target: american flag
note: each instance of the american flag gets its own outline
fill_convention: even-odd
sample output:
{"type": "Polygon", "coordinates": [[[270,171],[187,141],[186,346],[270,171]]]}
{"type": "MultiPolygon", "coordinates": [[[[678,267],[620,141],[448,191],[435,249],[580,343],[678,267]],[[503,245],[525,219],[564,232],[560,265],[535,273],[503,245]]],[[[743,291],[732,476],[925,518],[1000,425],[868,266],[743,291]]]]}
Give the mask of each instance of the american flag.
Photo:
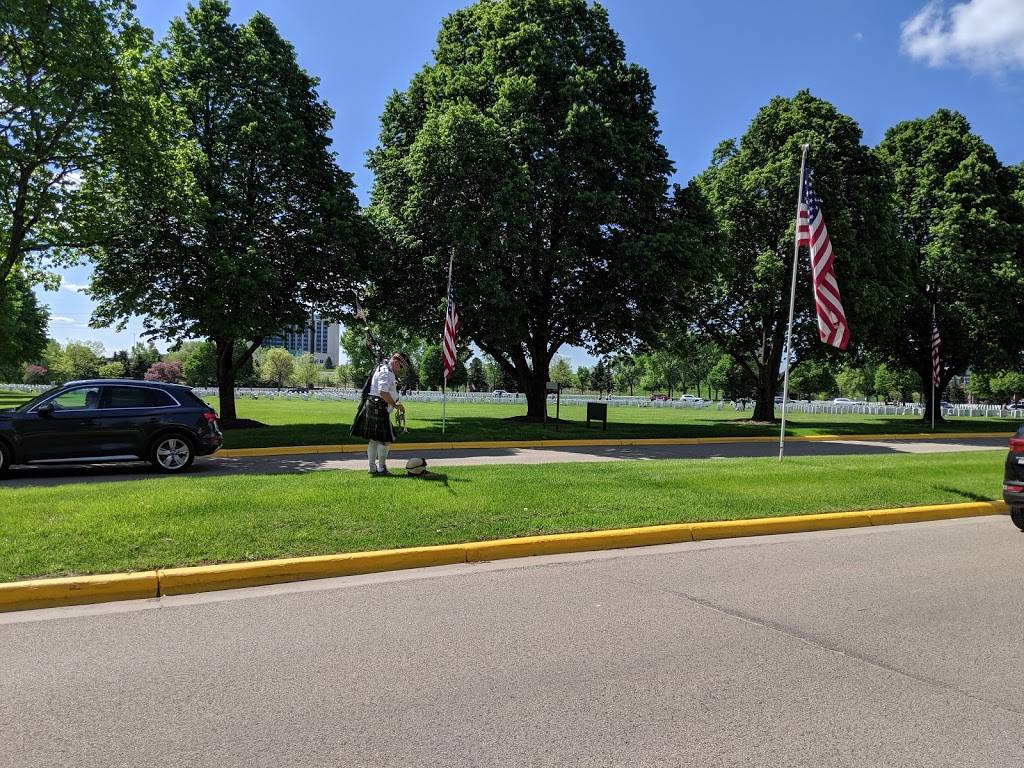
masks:
{"type": "Polygon", "coordinates": [[[932,341],[931,351],[932,355],[932,366],[933,382],[936,387],[941,387],[940,349],[941,341],[938,327],[935,319],[933,316],[932,341]]]}
{"type": "Polygon", "coordinates": [[[457,333],[460,327],[460,321],[453,294],[451,283],[451,266],[450,266],[446,314],[443,335],[442,353],[443,375],[446,382],[455,369],[457,361],[457,333]]]}
{"type": "Polygon", "coordinates": [[[847,321],[842,305],[834,268],[834,256],[821,207],[821,202],[813,188],[811,172],[809,166],[805,171],[797,224],[797,246],[804,245],[809,247],[811,258],[813,287],[820,340],[842,350],[847,347],[850,337],[847,321]]]}

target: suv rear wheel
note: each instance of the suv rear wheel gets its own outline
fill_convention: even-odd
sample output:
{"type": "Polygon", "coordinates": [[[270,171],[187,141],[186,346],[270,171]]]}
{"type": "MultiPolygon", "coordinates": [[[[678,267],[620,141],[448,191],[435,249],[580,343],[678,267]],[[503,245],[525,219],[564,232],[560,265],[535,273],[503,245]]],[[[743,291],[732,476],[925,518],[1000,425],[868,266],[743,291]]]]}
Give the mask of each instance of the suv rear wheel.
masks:
{"type": "Polygon", "coordinates": [[[0,441],[0,477],[6,474],[12,460],[11,449],[2,441],[0,441]]]}
{"type": "Polygon", "coordinates": [[[159,437],[154,443],[150,453],[150,460],[158,472],[169,473],[177,473],[185,470],[192,465],[195,457],[195,450],[191,442],[183,436],[178,434],[170,434],[159,437]]]}
{"type": "Polygon", "coordinates": [[[1010,508],[1010,516],[1013,523],[1024,532],[1024,507],[1015,506],[1010,508]]]}

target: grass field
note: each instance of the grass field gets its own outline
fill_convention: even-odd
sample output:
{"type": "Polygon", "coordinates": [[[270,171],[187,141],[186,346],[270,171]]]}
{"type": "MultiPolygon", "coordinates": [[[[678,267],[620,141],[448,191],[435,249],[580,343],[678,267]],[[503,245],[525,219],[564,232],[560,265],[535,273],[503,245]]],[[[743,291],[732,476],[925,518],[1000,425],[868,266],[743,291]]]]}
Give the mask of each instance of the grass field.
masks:
{"type": "Polygon", "coordinates": [[[45,487],[0,488],[0,582],[32,577],[104,572],[449,543],[527,535],[667,523],[757,517],[992,499],[1000,497],[1003,451],[951,454],[794,458],[781,465],[772,459],[446,468],[433,482],[402,477],[370,479],[361,472],[332,471],[295,475],[163,478],[45,487]]]}
{"type": "MultiPolygon", "coordinates": [[[[610,407],[607,432],[598,426],[586,427],[584,406],[563,406],[560,414],[564,422],[556,432],[553,424],[545,425],[515,421],[511,417],[526,415],[526,404],[448,404],[446,434],[441,432],[441,405],[437,403],[409,402],[407,408],[409,434],[398,436],[401,442],[500,440],[531,440],[560,438],[595,439],[733,437],[778,435],[777,426],[745,423],[753,413],[732,410],[610,407]]],[[[348,433],[357,405],[352,401],[278,400],[239,398],[237,404],[238,416],[267,424],[263,428],[228,430],[225,434],[225,447],[233,448],[360,443],[348,433]]],[[[795,413],[787,417],[787,435],[918,433],[930,430],[919,418],[859,415],[814,415],[795,413]]],[[[1018,425],[1013,421],[983,418],[957,418],[937,427],[937,432],[1013,432],[1018,425]]],[[[14,406],[26,399],[20,395],[0,393],[0,408],[14,406]]],[[[206,399],[215,409],[220,406],[215,396],[206,399]]]]}

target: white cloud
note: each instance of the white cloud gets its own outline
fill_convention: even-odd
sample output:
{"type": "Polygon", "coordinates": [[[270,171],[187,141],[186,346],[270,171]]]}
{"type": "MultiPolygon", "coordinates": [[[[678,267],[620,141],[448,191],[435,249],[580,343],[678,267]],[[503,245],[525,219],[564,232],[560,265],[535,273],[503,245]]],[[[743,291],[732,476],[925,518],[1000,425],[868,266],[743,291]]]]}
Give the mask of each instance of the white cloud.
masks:
{"type": "Polygon", "coordinates": [[[999,73],[1015,68],[1024,68],[1024,0],[968,0],[955,5],[947,12],[940,0],[933,0],[902,25],[902,50],[911,57],[926,62],[935,68],[956,61],[972,70],[999,73]]]}
{"type": "Polygon", "coordinates": [[[64,316],[50,316],[50,322],[57,323],[63,323],[74,324],[76,321],[72,318],[64,316]]]}
{"type": "Polygon", "coordinates": [[[858,31],[858,32],[853,33],[853,39],[856,41],[862,41],[864,37],[863,33],[858,31]]]}
{"type": "Polygon", "coordinates": [[[85,291],[89,286],[85,284],[80,284],[64,281],[62,281],[60,286],[62,290],[81,293],[85,291]]]}

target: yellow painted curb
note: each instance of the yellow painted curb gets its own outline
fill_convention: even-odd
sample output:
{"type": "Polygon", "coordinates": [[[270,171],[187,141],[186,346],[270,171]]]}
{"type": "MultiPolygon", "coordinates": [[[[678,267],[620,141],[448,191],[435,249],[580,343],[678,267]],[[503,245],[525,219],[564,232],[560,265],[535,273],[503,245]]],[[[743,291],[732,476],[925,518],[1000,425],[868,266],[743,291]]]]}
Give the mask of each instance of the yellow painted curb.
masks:
{"type": "MultiPolygon", "coordinates": [[[[778,436],[731,437],[588,439],[558,439],[536,440],[394,443],[391,452],[481,449],[528,449],[570,447],[607,447],[735,444],[752,443],[774,443],[779,440],[778,436]]],[[[1014,433],[919,433],[903,434],[786,436],[786,442],[914,441],[920,440],[1010,438],[1014,433]]],[[[227,449],[223,449],[213,456],[229,458],[330,453],[365,453],[365,444],[336,444],[227,449]]]]}
{"type": "Polygon", "coordinates": [[[161,595],[174,595],[361,574],[462,563],[466,562],[465,545],[455,545],[350,553],[334,555],[167,569],[158,570],[161,595]]]}
{"type": "Polygon", "coordinates": [[[32,580],[0,584],[0,612],[137,599],[158,597],[158,580],[156,571],[147,572],[32,580]]]}
{"type": "Polygon", "coordinates": [[[1008,509],[1003,501],[992,501],[754,519],[678,524],[548,535],[448,545],[169,569],[139,573],[38,580],[0,584],[0,611],[7,611],[184,594],[324,578],[492,560],[728,538],[839,529],[1004,514],[1008,509]]]}
{"type": "Polygon", "coordinates": [[[860,512],[845,512],[822,514],[786,516],[780,517],[695,523],[691,524],[692,535],[695,541],[813,531],[871,526],[870,518],[867,514],[860,512]]]}
{"type": "Polygon", "coordinates": [[[527,537],[469,543],[465,545],[467,562],[475,562],[541,555],[557,554],[645,546],[693,541],[690,524],[672,524],[667,525],[527,537]]]}
{"type": "Polygon", "coordinates": [[[868,511],[864,513],[870,517],[872,525],[882,525],[930,521],[996,514],[1005,514],[1009,511],[1005,501],[995,501],[991,502],[973,502],[957,504],[924,506],[868,511]]]}

